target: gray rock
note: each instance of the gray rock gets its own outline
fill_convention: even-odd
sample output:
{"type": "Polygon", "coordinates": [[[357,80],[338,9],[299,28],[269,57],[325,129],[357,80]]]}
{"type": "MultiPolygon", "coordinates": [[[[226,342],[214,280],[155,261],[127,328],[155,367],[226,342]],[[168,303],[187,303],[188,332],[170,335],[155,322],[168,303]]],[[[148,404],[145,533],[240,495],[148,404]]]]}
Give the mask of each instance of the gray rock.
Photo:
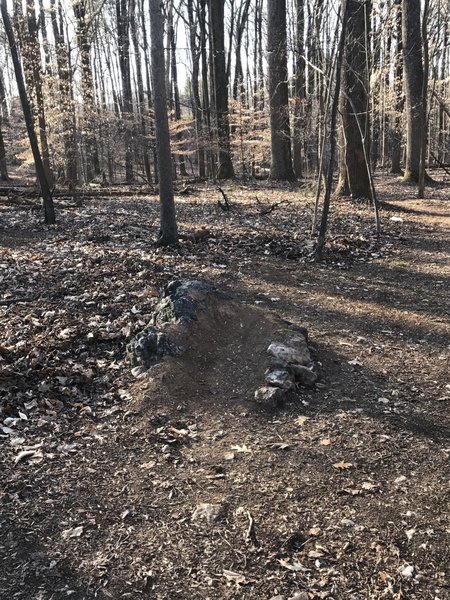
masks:
{"type": "Polygon", "coordinates": [[[269,385],[286,390],[291,390],[295,387],[293,374],[287,369],[275,369],[271,370],[267,370],[265,380],[269,385]]]}
{"type": "Polygon", "coordinates": [[[312,369],[314,368],[303,366],[305,365],[290,364],[288,368],[298,382],[304,385],[310,386],[315,384],[318,378],[317,373],[312,369]]]}
{"type": "Polygon", "coordinates": [[[158,303],[147,327],[134,338],[127,346],[127,358],[133,367],[141,366],[147,369],[159,362],[166,355],[174,355],[182,353],[182,349],[170,340],[162,330],[168,323],[179,323],[187,325],[197,319],[198,312],[206,308],[206,300],[208,295],[212,294],[221,295],[214,287],[205,282],[195,280],[183,282],[178,279],[168,284],[165,289],[162,298],[158,303]]]}
{"type": "Polygon", "coordinates": [[[270,387],[266,386],[260,388],[255,391],[255,401],[257,402],[275,406],[282,402],[286,396],[286,391],[278,387],[270,387]]]}
{"type": "Polygon", "coordinates": [[[210,524],[218,520],[223,512],[223,504],[200,503],[196,507],[191,517],[191,521],[196,521],[203,520],[210,524]]]}
{"type": "Polygon", "coordinates": [[[154,326],[149,326],[136,336],[136,338],[129,343],[127,347],[127,356],[130,363],[134,366],[141,366],[147,369],[161,360],[164,355],[175,355],[180,353],[182,349],[168,339],[166,335],[160,332],[154,326]]]}
{"type": "Polygon", "coordinates": [[[153,314],[150,324],[155,326],[159,326],[168,322],[179,322],[186,325],[197,319],[197,315],[198,311],[206,307],[205,302],[208,295],[214,293],[219,293],[214,287],[205,282],[194,280],[184,282],[176,280],[169,283],[164,290],[163,297],[158,303],[153,314]]]}
{"type": "Polygon", "coordinates": [[[303,335],[299,334],[295,334],[288,340],[290,341],[285,343],[277,342],[272,342],[266,351],[272,356],[279,360],[289,363],[293,363],[307,366],[311,362],[311,358],[307,343],[303,335]]]}

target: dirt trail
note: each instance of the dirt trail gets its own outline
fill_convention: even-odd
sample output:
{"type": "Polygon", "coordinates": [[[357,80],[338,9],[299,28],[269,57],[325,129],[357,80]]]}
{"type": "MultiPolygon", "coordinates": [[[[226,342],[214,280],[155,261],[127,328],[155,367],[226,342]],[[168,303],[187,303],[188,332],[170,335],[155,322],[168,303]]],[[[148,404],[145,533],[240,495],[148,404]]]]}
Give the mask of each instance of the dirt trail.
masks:
{"type": "MultiPolygon", "coordinates": [[[[63,381],[58,393],[47,392],[55,414],[41,423],[32,417],[22,427],[29,442],[42,443],[40,456],[13,463],[18,451],[4,439],[1,503],[0,598],[45,599],[143,598],[165,600],[292,597],[297,590],[307,599],[450,598],[449,456],[450,452],[449,307],[450,213],[443,190],[432,201],[398,200],[405,191],[394,183],[383,192],[384,253],[368,250],[364,260],[336,261],[320,266],[238,246],[230,255],[228,245],[238,229],[246,243],[251,237],[246,219],[253,202],[242,197],[241,212],[224,224],[220,245],[192,246],[180,255],[145,255],[146,240],[122,238],[123,231],[112,230],[99,255],[88,237],[101,234],[95,224],[85,231],[76,224],[99,211],[95,204],[84,209],[86,216],[67,216],[64,229],[47,239],[37,227],[33,247],[10,248],[5,260],[21,258],[16,285],[28,276],[35,261],[57,261],[61,288],[69,299],[97,286],[96,306],[74,304],[69,329],[104,314],[111,325],[82,346],[76,337],[69,342],[47,334],[48,357],[77,349],[70,367],[95,370],[91,401],[63,399],[75,379],[63,381]],[[220,351],[223,340],[218,339],[213,361],[205,357],[202,373],[176,375],[183,362],[171,361],[170,400],[144,379],[134,380],[122,360],[124,344],[115,334],[113,317],[121,318],[120,303],[138,306],[142,323],[163,283],[173,276],[202,276],[231,290],[237,300],[265,311],[269,323],[275,316],[305,326],[309,331],[314,358],[321,363],[321,385],[299,393],[298,398],[277,411],[260,409],[246,399],[241,368],[249,370],[252,385],[257,362],[253,332],[246,338],[227,330],[226,352],[220,351]],[[194,402],[188,379],[207,388],[200,403],[194,402]],[[71,247],[71,222],[82,234],[71,247]],[[93,270],[80,267],[83,252],[93,270]],[[89,362],[94,355],[106,365],[89,362]],[[126,285],[126,298],[118,297],[126,285]]],[[[206,191],[180,205],[180,218],[186,227],[215,214],[206,191]]],[[[24,387],[13,377],[20,367],[5,353],[7,383],[20,394],[32,383],[36,394],[41,393],[36,379],[26,370],[24,387]]],[[[282,238],[298,206],[288,206],[263,225],[282,238]]],[[[28,293],[59,289],[41,271],[28,293]]],[[[31,307],[13,306],[5,319],[24,323],[31,307]]],[[[357,211],[363,236],[369,228],[370,211],[362,206],[357,211]]],[[[267,201],[293,197],[289,190],[267,190],[267,201]]],[[[349,205],[343,204],[334,217],[337,230],[348,217],[349,205]]],[[[53,363],[41,380],[69,376],[53,363]]],[[[45,342],[37,328],[16,335],[45,342]]],[[[138,204],[130,226],[136,234],[141,217],[138,204]]],[[[88,376],[84,370],[77,389],[88,390],[88,376]]],[[[65,302],[55,294],[53,307],[65,302]]]]}

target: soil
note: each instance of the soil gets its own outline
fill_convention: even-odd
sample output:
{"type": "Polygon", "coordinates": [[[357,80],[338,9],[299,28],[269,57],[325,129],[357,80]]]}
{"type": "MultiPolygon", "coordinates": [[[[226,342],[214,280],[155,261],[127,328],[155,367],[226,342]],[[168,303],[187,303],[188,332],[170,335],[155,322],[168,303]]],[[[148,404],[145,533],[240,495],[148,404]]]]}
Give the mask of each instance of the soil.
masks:
{"type": "Polygon", "coordinates": [[[195,184],[176,197],[183,240],[177,248],[165,250],[152,245],[158,234],[158,198],[106,189],[76,202],[57,198],[58,226],[47,228],[32,205],[0,199],[0,400],[1,404],[0,559],[0,598],[5,600],[178,599],[436,599],[450,598],[450,452],[449,187],[443,183],[427,191],[427,200],[416,200],[415,189],[384,175],[376,181],[381,202],[382,232],[380,244],[375,240],[371,207],[348,199],[334,201],[324,262],[313,263],[309,233],[313,208],[312,193],[307,189],[262,183],[230,184],[225,188],[232,210],[221,210],[218,190],[195,184]],[[217,310],[190,328],[184,355],[168,358],[142,378],[134,378],[126,358],[126,345],[146,324],[164,286],[174,278],[203,279],[231,293],[230,310],[217,310]],[[267,347],[285,320],[308,329],[311,351],[320,368],[319,384],[293,393],[282,408],[265,407],[253,402],[254,389],[263,384],[267,347]],[[201,224],[205,235],[193,236],[201,224]]]}

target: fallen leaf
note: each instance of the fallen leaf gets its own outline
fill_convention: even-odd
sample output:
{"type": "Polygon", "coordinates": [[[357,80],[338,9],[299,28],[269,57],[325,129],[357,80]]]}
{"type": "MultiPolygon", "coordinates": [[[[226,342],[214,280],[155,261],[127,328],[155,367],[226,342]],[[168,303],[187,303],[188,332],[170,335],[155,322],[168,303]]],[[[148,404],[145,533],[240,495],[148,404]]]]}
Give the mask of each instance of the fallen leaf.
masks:
{"type": "Polygon", "coordinates": [[[352,467],[353,467],[353,463],[341,461],[340,462],[334,463],[332,466],[337,469],[342,470],[348,469],[352,467]]]}
{"type": "Polygon", "coordinates": [[[82,535],[83,531],[83,526],[77,526],[79,527],[72,528],[65,530],[63,530],[61,536],[62,534],[63,539],[69,539],[79,537],[82,535]]]}
{"type": "Polygon", "coordinates": [[[232,581],[237,584],[242,584],[246,583],[246,579],[245,576],[240,573],[239,573],[224,569],[223,571],[223,575],[228,581],[232,581]]]}
{"type": "Polygon", "coordinates": [[[341,492],[352,496],[360,495],[362,493],[361,490],[354,488],[344,488],[341,492]]]}
{"type": "Polygon", "coordinates": [[[252,453],[252,450],[245,445],[233,445],[232,447],[231,445],[231,450],[233,450],[239,453],[252,453]]]}
{"type": "Polygon", "coordinates": [[[307,568],[302,565],[302,564],[297,562],[289,563],[285,560],[283,559],[279,559],[279,561],[280,565],[287,569],[292,571],[295,572],[307,572],[311,570],[307,568]]]}
{"type": "Polygon", "coordinates": [[[324,556],[324,553],[320,551],[314,550],[312,550],[308,552],[308,557],[311,558],[319,558],[324,556]]]}
{"type": "Polygon", "coordinates": [[[399,484],[404,482],[407,481],[407,477],[403,475],[401,475],[394,480],[394,484],[399,484]]]}
{"type": "Polygon", "coordinates": [[[414,566],[412,565],[407,565],[399,568],[399,571],[401,575],[401,576],[407,579],[411,579],[413,577],[414,571],[414,566]]]}
{"type": "Polygon", "coordinates": [[[366,482],[368,481],[364,482],[363,481],[362,488],[363,489],[367,491],[374,491],[379,489],[379,485],[371,482],[366,482]]]}
{"type": "Polygon", "coordinates": [[[279,450],[286,450],[291,448],[291,446],[289,443],[283,442],[274,442],[276,443],[272,443],[268,444],[268,447],[279,450]]]}
{"type": "Polygon", "coordinates": [[[349,361],[347,361],[349,365],[356,366],[361,366],[362,368],[363,364],[357,359],[353,359],[349,361]]]}
{"type": "Polygon", "coordinates": [[[36,451],[34,450],[23,450],[16,456],[14,460],[15,464],[17,464],[22,460],[36,455],[36,451]]]}

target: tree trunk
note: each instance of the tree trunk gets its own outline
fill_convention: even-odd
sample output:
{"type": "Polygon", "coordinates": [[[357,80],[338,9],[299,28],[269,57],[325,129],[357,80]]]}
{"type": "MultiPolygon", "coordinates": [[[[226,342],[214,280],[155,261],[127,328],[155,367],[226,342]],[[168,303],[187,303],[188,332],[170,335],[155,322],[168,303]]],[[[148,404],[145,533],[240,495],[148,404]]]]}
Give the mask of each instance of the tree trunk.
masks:
{"type": "Polygon", "coordinates": [[[287,52],[286,29],[286,0],[268,0],[268,26],[267,41],[268,63],[268,80],[270,107],[271,149],[271,159],[270,178],[277,180],[284,180],[291,181],[296,180],[292,165],[291,144],[289,118],[288,88],[287,52]]]}
{"type": "Polygon", "coordinates": [[[202,105],[200,95],[199,79],[200,69],[200,53],[201,49],[200,45],[197,41],[196,33],[197,25],[194,18],[194,11],[193,0],[187,0],[188,22],[189,28],[190,46],[192,62],[192,93],[193,109],[195,122],[198,164],[198,173],[200,178],[204,178],[206,173],[205,168],[205,158],[203,132],[203,124],[202,105]]]}
{"type": "Polygon", "coordinates": [[[6,153],[3,135],[2,130],[2,119],[0,116],[0,177],[2,181],[9,181],[11,180],[8,173],[6,159],[6,153]]]}
{"type": "MultiPolygon", "coordinates": [[[[173,102],[174,116],[179,125],[181,120],[181,106],[178,79],[178,73],[176,51],[176,36],[173,18],[173,12],[170,12],[169,27],[169,31],[168,33],[170,42],[171,68],[170,74],[171,76],[171,88],[173,91],[173,102]]],[[[184,177],[187,176],[184,154],[180,153],[178,156],[180,175],[184,177]]],[[[177,133],[176,138],[178,143],[182,145],[183,137],[183,133],[182,130],[177,133]]]]}
{"type": "Polygon", "coordinates": [[[135,0],[130,0],[130,24],[131,36],[133,44],[135,57],[137,87],[140,118],[140,129],[144,168],[147,181],[151,183],[152,179],[148,148],[146,123],[145,118],[146,110],[144,90],[142,68],[141,51],[138,38],[137,15],[138,8],[135,0]]]}
{"type": "Polygon", "coordinates": [[[403,87],[403,59],[402,54],[403,50],[402,37],[402,0],[395,0],[395,7],[396,11],[395,16],[396,46],[394,79],[393,84],[393,89],[395,97],[395,102],[393,119],[391,147],[391,173],[402,175],[403,173],[401,166],[401,154],[402,130],[401,123],[404,104],[403,87]]]}
{"type": "Polygon", "coordinates": [[[131,183],[134,179],[132,158],[133,154],[132,147],[133,131],[133,110],[130,65],[130,38],[129,34],[130,16],[128,12],[128,0],[116,0],[116,8],[118,39],[119,60],[122,88],[122,111],[125,148],[125,178],[127,183],[131,183]]]}
{"type": "Polygon", "coordinates": [[[300,179],[302,175],[302,124],[303,107],[305,96],[305,78],[304,41],[304,0],[296,0],[296,17],[295,50],[294,96],[294,116],[293,139],[293,161],[294,171],[297,179],[300,179]]]}
{"type": "Polygon", "coordinates": [[[1,0],[1,10],[4,27],[9,43],[18,91],[21,102],[33,157],[35,163],[36,173],[40,186],[43,199],[45,219],[46,224],[55,224],[55,219],[54,206],[50,188],[47,180],[34,126],[33,118],[30,103],[27,95],[23,73],[13,30],[7,8],[7,0],[1,0]]]}
{"type": "Polygon", "coordinates": [[[342,73],[346,33],[348,25],[349,7],[349,0],[342,0],[341,7],[341,13],[342,23],[336,61],[336,68],[335,87],[331,111],[330,136],[330,154],[326,179],[326,184],[323,208],[317,244],[315,250],[315,257],[316,261],[321,260],[325,243],[333,180],[334,158],[336,147],[336,130],[337,118],[340,94],[340,86],[342,82],[342,73]]]}
{"type": "Polygon", "coordinates": [[[90,33],[88,30],[88,23],[86,19],[86,0],[76,0],[73,5],[73,9],[76,21],[76,33],[78,45],[80,53],[81,73],[81,88],[83,99],[83,117],[85,137],[86,171],[86,177],[88,181],[92,180],[95,176],[100,174],[100,165],[97,145],[95,133],[96,112],[94,106],[94,96],[93,81],[91,63],[91,50],[90,33]]]}
{"type": "Polygon", "coordinates": [[[422,125],[423,103],[422,99],[423,77],[422,48],[420,15],[421,5],[420,0],[402,0],[402,21],[403,55],[405,85],[407,133],[406,158],[404,180],[417,183],[419,179],[420,160],[422,141],[422,125]]]}
{"type": "Polygon", "coordinates": [[[218,140],[218,161],[216,177],[220,179],[234,178],[234,171],[231,158],[228,101],[228,84],[225,61],[224,32],[224,0],[209,0],[210,33],[211,37],[212,56],[213,78],[214,106],[218,140]]]}
{"type": "Polygon", "coordinates": [[[370,1],[347,0],[347,16],[348,14],[346,41],[341,79],[340,111],[342,120],[340,131],[340,145],[339,180],[336,195],[350,195],[356,198],[371,198],[371,189],[367,161],[369,145],[368,85],[369,87],[367,46],[370,6],[370,1]]]}
{"type": "Polygon", "coordinates": [[[55,44],[55,48],[58,76],[60,109],[61,115],[61,126],[63,138],[64,150],[66,169],[66,178],[70,189],[75,188],[78,182],[78,157],[76,135],[76,123],[75,110],[73,98],[73,90],[67,48],[65,42],[63,29],[58,24],[58,16],[55,4],[55,0],[50,0],[51,16],[51,20],[55,44]]]}
{"type": "Polygon", "coordinates": [[[149,0],[151,44],[152,74],[152,79],[154,94],[154,101],[156,142],[159,178],[160,216],[161,230],[158,245],[171,245],[177,243],[178,235],[173,191],[172,168],[172,163],[168,120],[167,107],[167,100],[165,82],[164,42],[163,37],[163,20],[161,10],[160,0],[149,0]]]}
{"type": "Polygon", "coordinates": [[[422,131],[421,150],[419,170],[419,175],[418,198],[425,198],[426,164],[427,134],[427,108],[429,65],[429,54],[428,33],[427,29],[429,9],[429,0],[424,1],[423,17],[421,31],[421,36],[423,48],[423,76],[422,99],[422,121],[421,125],[422,131]]]}
{"type": "Polygon", "coordinates": [[[26,6],[27,12],[27,26],[26,39],[24,39],[24,48],[23,55],[26,78],[30,95],[31,107],[36,116],[39,133],[40,145],[42,158],[47,180],[50,186],[53,184],[53,177],[50,162],[50,156],[47,132],[42,77],[43,67],[41,61],[41,54],[39,45],[35,7],[33,0],[27,0],[26,6]]]}

